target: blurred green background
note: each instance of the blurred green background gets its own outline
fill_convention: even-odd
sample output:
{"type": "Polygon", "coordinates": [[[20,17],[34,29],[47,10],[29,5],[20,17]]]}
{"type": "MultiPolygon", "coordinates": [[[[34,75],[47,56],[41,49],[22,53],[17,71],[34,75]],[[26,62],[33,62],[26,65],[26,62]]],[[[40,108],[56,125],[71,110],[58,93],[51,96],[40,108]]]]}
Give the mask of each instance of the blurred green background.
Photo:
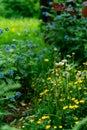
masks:
{"type": "Polygon", "coordinates": [[[17,18],[18,17],[39,17],[40,13],[39,6],[39,1],[37,0],[0,0],[0,16],[9,17],[7,18],[13,17],[17,18]]]}

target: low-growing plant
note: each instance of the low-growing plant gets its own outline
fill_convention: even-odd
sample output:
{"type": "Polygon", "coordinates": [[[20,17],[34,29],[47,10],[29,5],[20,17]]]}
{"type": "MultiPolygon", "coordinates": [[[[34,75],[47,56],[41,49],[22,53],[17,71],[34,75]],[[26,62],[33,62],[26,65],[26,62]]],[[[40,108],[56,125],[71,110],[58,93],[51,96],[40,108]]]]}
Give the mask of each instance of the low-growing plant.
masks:
{"type": "Polygon", "coordinates": [[[25,130],[30,129],[34,129],[36,130],[41,129],[45,130],[43,129],[72,129],[75,124],[79,123],[79,121],[85,117],[85,113],[87,113],[87,100],[86,96],[87,94],[86,89],[87,91],[86,84],[87,76],[87,72],[84,68],[84,70],[77,70],[73,61],[73,56],[67,55],[67,59],[63,59],[60,61],[58,60],[59,54],[57,54],[57,48],[54,48],[54,65],[52,69],[49,69],[45,75],[45,78],[43,75],[38,77],[39,78],[33,78],[33,80],[32,85],[35,91],[35,95],[34,95],[33,99],[35,102],[35,108],[31,115],[25,119],[25,123],[24,123],[23,127],[25,130]],[[72,59],[72,63],[71,61],[72,59]]]}

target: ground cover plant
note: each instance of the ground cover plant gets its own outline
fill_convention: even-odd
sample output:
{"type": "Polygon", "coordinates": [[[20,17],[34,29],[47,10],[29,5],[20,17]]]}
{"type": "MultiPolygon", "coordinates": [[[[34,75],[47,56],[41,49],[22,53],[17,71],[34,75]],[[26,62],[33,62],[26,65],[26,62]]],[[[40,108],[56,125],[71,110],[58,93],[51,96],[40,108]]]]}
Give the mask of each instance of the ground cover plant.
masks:
{"type": "MultiPolygon", "coordinates": [[[[6,129],[7,130],[11,129],[16,130],[14,129],[27,130],[43,130],[47,129],[52,130],[56,129],[59,130],[81,129],[86,130],[87,128],[87,119],[85,118],[87,115],[87,63],[86,59],[79,67],[77,62],[75,62],[75,52],[69,51],[72,53],[67,54],[63,57],[61,54],[60,49],[54,44],[50,44],[44,43],[44,38],[43,30],[41,26],[41,20],[31,19],[32,20],[26,19],[13,19],[9,20],[9,19],[0,18],[1,19],[0,30],[0,101],[0,129],[2,130],[6,129]],[[7,124],[3,128],[3,124],[7,124]],[[75,127],[74,129],[74,125],[76,125],[75,127]]],[[[52,30],[50,30],[50,33],[48,33],[50,40],[55,32],[52,30]]],[[[61,43],[66,44],[66,40],[61,38],[61,43]]],[[[79,38],[78,41],[81,42],[80,36],[77,32],[79,38]]],[[[85,36],[84,38],[86,43],[85,36]]],[[[55,41],[53,36],[53,40],[55,41]]],[[[77,23],[76,26],[77,28],[77,23]]],[[[83,24],[82,27],[83,29],[83,24]]],[[[86,50],[86,45],[85,48],[86,50]]]]}

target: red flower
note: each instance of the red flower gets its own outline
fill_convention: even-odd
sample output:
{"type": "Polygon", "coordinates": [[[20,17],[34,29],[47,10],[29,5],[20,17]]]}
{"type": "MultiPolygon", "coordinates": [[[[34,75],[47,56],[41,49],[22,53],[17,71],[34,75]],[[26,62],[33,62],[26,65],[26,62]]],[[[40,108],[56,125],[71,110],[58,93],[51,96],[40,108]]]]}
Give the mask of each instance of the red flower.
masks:
{"type": "Polygon", "coordinates": [[[64,4],[60,3],[55,3],[57,2],[54,3],[51,5],[55,10],[60,12],[64,11],[65,7],[64,4]]]}

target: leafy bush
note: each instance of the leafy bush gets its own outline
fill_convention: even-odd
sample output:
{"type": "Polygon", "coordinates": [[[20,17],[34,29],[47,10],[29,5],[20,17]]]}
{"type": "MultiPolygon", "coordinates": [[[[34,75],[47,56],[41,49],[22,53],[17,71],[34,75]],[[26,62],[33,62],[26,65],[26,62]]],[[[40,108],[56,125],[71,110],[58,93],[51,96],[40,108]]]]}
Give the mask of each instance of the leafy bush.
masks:
{"type": "Polygon", "coordinates": [[[35,0],[31,1],[33,0],[26,1],[28,0],[8,0],[10,1],[6,0],[1,0],[0,4],[2,5],[1,8],[2,10],[2,6],[4,10],[1,15],[2,17],[4,15],[6,17],[21,17],[19,16],[24,17],[33,17],[34,16],[39,17],[39,2],[38,2],[35,0]]]}
{"type": "MultiPolygon", "coordinates": [[[[4,107],[6,107],[10,101],[15,101],[15,98],[14,98],[18,89],[21,87],[20,85],[17,81],[17,80],[14,81],[12,77],[13,77],[14,71],[10,69],[11,65],[15,62],[10,59],[11,58],[6,59],[6,52],[4,56],[2,50],[0,50],[0,129],[12,129],[8,126],[1,127],[3,126],[3,121],[2,121],[4,116],[9,115],[7,114],[11,114],[5,110],[4,111],[4,107]],[[9,65],[6,65],[7,64],[9,65]]],[[[0,30],[0,35],[3,34],[4,30],[2,27],[0,30]]],[[[6,49],[8,50],[7,47],[6,49]]]]}
{"type": "Polygon", "coordinates": [[[62,57],[62,58],[66,56],[67,54],[71,54],[73,51],[75,54],[75,61],[79,61],[77,62],[82,63],[87,57],[87,52],[85,48],[85,47],[87,43],[86,36],[87,38],[87,22],[86,18],[80,18],[79,20],[77,16],[72,16],[65,12],[66,13],[64,13],[60,15],[53,15],[54,18],[52,22],[48,23],[45,28],[45,38],[47,43],[56,45],[61,53],[62,57]]]}

